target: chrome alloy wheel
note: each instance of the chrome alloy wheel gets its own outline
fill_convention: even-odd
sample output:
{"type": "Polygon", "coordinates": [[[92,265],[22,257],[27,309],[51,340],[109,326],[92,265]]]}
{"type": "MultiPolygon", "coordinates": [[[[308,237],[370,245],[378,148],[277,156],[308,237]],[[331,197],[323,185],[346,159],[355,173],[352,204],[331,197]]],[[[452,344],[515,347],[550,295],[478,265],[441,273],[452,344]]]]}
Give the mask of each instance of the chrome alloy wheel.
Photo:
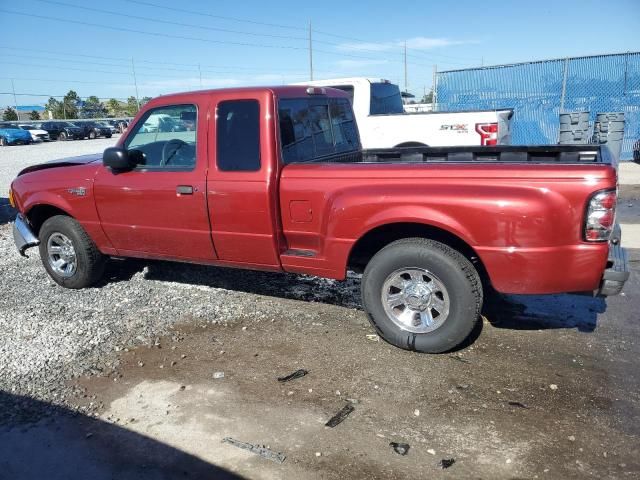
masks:
{"type": "Polygon", "coordinates": [[[442,326],[449,314],[450,300],[447,290],[442,281],[435,275],[427,270],[420,268],[404,268],[395,271],[388,276],[383,284],[381,295],[382,304],[386,313],[392,321],[402,329],[414,333],[426,333],[431,332],[442,326]]]}
{"type": "Polygon", "coordinates": [[[48,262],[53,271],[58,275],[65,278],[71,277],[77,271],[77,262],[76,253],[72,241],[62,233],[56,232],[51,235],[47,242],[47,248],[48,262]]]}

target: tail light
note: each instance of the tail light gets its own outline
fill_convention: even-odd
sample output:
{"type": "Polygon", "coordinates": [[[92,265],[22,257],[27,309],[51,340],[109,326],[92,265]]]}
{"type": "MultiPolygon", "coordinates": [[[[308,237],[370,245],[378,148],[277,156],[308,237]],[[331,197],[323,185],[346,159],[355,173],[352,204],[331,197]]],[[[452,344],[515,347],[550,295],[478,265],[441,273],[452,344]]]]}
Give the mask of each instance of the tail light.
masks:
{"type": "Polygon", "coordinates": [[[615,222],[615,213],[617,198],[616,190],[607,190],[594,193],[589,201],[587,208],[585,222],[584,239],[589,242],[604,241],[609,241],[615,222]]]}
{"type": "Polygon", "coordinates": [[[497,145],[498,123],[478,123],[475,127],[476,132],[480,135],[481,139],[481,146],[493,146],[497,145]]]}

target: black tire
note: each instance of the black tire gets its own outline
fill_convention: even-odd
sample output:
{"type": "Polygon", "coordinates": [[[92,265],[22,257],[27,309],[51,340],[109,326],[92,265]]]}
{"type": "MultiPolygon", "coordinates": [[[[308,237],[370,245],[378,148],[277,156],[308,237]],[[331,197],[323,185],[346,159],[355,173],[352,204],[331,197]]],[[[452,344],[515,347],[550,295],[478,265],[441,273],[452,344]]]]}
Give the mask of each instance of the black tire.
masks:
{"type": "Polygon", "coordinates": [[[8,144],[5,138],[4,137],[0,137],[0,146],[2,146],[3,147],[8,145],[8,144]]]}
{"type": "Polygon", "coordinates": [[[80,224],[73,218],[63,215],[57,215],[46,220],[41,227],[39,234],[40,244],[39,249],[42,262],[47,272],[55,282],[64,287],[74,289],[79,289],[91,286],[101,278],[105,267],[106,259],[80,224]],[[72,276],[66,277],[60,275],[54,271],[48,260],[48,242],[51,236],[57,233],[61,234],[70,239],[75,251],[76,261],[76,269],[72,276]]]}
{"type": "Polygon", "coordinates": [[[427,353],[440,353],[448,351],[461,344],[471,333],[478,320],[482,305],[483,295],[482,285],[478,273],[469,260],[452,248],[439,242],[422,238],[408,238],[396,241],[381,249],[367,264],[362,279],[362,301],[370,321],[381,337],[391,344],[404,349],[427,353]],[[446,289],[450,300],[448,314],[440,327],[425,333],[415,333],[402,328],[386,313],[382,300],[383,286],[388,277],[399,270],[412,268],[423,269],[435,274],[446,289]]]}
{"type": "Polygon", "coordinates": [[[66,132],[60,132],[58,135],[58,140],[62,141],[66,141],[67,140],[67,136],[66,132]]]}

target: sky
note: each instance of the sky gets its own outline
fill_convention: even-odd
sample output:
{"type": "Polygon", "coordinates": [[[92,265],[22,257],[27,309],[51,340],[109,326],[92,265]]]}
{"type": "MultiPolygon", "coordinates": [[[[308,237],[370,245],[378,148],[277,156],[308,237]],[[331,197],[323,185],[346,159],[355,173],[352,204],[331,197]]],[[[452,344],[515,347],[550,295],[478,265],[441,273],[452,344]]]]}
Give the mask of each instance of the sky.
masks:
{"type": "Polygon", "coordinates": [[[445,70],[582,55],[640,51],[640,0],[573,0],[509,1],[477,0],[396,2],[372,0],[365,2],[331,1],[250,1],[220,2],[196,0],[111,0],[107,2],[88,2],[84,0],[0,0],[0,106],[14,105],[14,90],[18,105],[45,104],[49,96],[62,96],[72,88],[81,96],[124,99],[137,93],[140,98],[178,91],[250,85],[277,85],[310,79],[309,42],[309,23],[311,28],[314,79],[358,76],[386,78],[405,88],[404,46],[406,42],[406,89],[419,96],[431,88],[434,68],[445,70]]]}

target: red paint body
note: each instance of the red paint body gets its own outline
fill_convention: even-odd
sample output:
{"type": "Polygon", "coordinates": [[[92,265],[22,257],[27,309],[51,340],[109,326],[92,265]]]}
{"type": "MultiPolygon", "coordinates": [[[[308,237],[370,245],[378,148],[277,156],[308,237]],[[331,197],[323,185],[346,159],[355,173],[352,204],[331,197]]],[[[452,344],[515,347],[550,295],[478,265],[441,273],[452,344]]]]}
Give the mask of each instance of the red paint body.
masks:
{"type": "MultiPolygon", "coordinates": [[[[546,293],[597,290],[608,257],[608,243],[589,243],[582,240],[586,202],[594,191],[616,187],[616,170],[609,164],[492,164],[428,163],[424,164],[326,163],[294,164],[284,167],[280,160],[276,106],[278,98],[298,98],[306,95],[304,87],[277,87],[195,92],[156,98],[146,105],[133,123],[148,109],[169,104],[192,103],[198,106],[196,169],[190,172],[124,172],[117,175],[100,163],[97,156],[78,166],[41,169],[19,176],[11,186],[19,209],[28,217],[35,206],[52,205],[79,220],[102,252],[109,255],[168,259],[207,264],[311,274],[343,280],[354,243],[376,227],[393,224],[412,223],[436,227],[458,237],[474,250],[481,260],[495,289],[505,293],[546,293]],[[260,101],[261,170],[254,172],[222,172],[216,166],[215,108],[221,100],[252,99],[260,101]],[[193,185],[194,195],[177,195],[176,185],[193,185]],[[86,196],[72,195],[67,189],[85,187],[86,196]],[[294,253],[301,250],[315,254],[307,257],[294,253]]],[[[336,90],[330,96],[343,96],[336,90]]]]}

